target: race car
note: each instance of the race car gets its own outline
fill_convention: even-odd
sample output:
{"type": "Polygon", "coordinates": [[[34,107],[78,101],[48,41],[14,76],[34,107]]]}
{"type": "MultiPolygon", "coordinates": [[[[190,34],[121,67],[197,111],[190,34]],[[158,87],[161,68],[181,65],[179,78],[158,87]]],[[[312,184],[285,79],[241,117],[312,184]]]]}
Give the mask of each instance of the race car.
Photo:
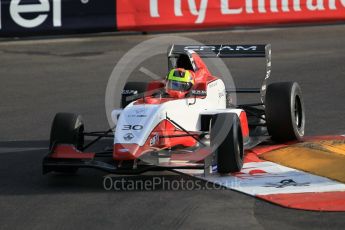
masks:
{"type": "Polygon", "coordinates": [[[137,174],[152,170],[197,169],[203,169],[205,173],[234,173],[240,171],[243,165],[245,150],[256,146],[265,141],[282,142],[294,140],[301,140],[304,134],[305,122],[304,106],[300,86],[295,82],[280,82],[266,85],[271,72],[271,45],[173,45],[168,49],[169,73],[159,81],[143,82],[127,82],[122,93],[121,109],[113,109],[111,116],[115,127],[103,132],[85,132],[82,116],[69,113],[57,113],[52,124],[50,139],[49,153],[43,160],[43,173],[53,172],[68,173],[74,173],[80,168],[93,168],[116,174],[137,174]],[[202,58],[249,58],[251,57],[266,57],[266,74],[261,88],[239,88],[227,89],[222,79],[212,75],[202,58]],[[250,104],[239,104],[235,105],[231,103],[230,96],[237,93],[258,93],[258,101],[250,104]],[[112,145],[97,152],[87,150],[102,138],[113,138],[112,145]],[[84,145],[84,138],[92,136],[97,138],[84,145]]]}

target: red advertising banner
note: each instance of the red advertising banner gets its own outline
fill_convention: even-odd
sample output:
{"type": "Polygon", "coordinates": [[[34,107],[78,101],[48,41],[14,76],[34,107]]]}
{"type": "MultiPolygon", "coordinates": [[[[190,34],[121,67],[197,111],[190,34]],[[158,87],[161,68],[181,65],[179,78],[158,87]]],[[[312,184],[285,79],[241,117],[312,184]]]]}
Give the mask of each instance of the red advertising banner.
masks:
{"type": "Polygon", "coordinates": [[[135,30],[139,31],[162,30],[172,30],[189,29],[206,28],[227,27],[243,25],[269,24],[288,23],[313,22],[345,20],[345,0],[117,0],[116,5],[118,30],[135,30]]]}

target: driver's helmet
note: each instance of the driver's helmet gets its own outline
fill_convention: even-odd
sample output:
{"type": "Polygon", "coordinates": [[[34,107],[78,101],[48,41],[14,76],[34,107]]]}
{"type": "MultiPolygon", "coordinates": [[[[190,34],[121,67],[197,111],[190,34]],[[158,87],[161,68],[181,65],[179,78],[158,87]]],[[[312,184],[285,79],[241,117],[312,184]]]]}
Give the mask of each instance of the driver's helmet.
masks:
{"type": "Polygon", "coordinates": [[[186,96],[186,95],[190,90],[194,84],[194,72],[189,70],[186,70],[182,68],[174,68],[169,72],[167,76],[166,89],[167,93],[172,97],[182,98],[186,96]]]}

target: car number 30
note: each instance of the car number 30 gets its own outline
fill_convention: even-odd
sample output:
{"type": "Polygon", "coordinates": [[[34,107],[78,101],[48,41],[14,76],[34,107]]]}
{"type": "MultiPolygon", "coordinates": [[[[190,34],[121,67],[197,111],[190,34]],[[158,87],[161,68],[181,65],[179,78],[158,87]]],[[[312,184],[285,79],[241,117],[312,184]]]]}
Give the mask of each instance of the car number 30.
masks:
{"type": "Polygon", "coordinates": [[[141,125],[124,125],[122,129],[123,130],[142,130],[143,128],[143,126],[141,125]]]}

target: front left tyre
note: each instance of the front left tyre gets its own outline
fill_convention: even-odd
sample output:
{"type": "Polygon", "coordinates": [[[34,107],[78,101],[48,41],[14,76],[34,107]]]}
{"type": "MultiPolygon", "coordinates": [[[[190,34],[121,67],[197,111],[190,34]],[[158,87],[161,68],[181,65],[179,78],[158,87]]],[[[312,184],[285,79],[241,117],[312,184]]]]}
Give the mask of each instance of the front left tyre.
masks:
{"type": "Polygon", "coordinates": [[[243,142],[243,138],[239,119],[237,114],[227,113],[212,115],[211,122],[210,138],[211,148],[216,152],[217,160],[217,171],[222,174],[239,172],[243,166],[244,151],[243,142]]]}

